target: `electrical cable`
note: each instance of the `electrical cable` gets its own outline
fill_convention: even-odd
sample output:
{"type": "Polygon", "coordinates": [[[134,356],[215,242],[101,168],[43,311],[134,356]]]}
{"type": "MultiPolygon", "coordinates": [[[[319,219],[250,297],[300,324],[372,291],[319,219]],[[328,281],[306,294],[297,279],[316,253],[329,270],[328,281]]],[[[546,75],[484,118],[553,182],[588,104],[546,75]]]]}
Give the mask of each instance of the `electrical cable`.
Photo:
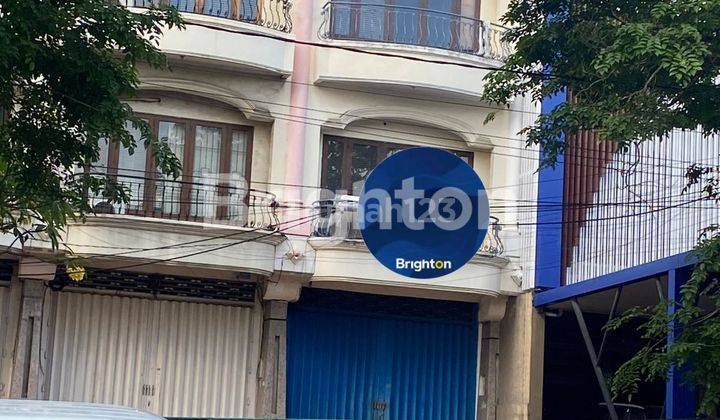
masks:
{"type": "MultiPolygon", "coordinates": [[[[373,131],[415,135],[421,136],[438,140],[458,142],[458,138],[445,137],[422,133],[410,133],[405,131],[376,127],[361,127],[372,131],[371,132],[361,131],[349,128],[345,128],[341,131],[369,135],[377,135],[373,131]]],[[[327,119],[308,117],[279,112],[274,112],[272,116],[278,119],[317,127],[326,128],[327,119]],[[315,121],[319,123],[312,123],[307,121],[315,121]]],[[[469,134],[511,141],[521,142],[526,143],[522,139],[476,132],[458,130],[451,131],[462,134],[469,134]]],[[[326,110],[322,110],[266,101],[258,100],[258,102],[272,103],[279,106],[304,109],[309,110],[337,115],[346,115],[353,116],[353,114],[347,113],[342,113],[326,110]]],[[[492,148],[502,148],[510,150],[527,151],[533,151],[526,147],[512,146],[497,144],[492,144],[492,148]]],[[[514,155],[499,153],[493,150],[492,154],[524,159],[536,160],[542,162],[542,158],[538,157],[514,155]]],[[[681,169],[685,170],[691,162],[686,162],[670,158],[664,158],[669,162],[679,162],[684,166],[668,166],[677,169],[681,169]]],[[[582,148],[575,145],[575,149],[591,152],[600,152],[600,148],[582,148]]],[[[251,100],[241,96],[235,95],[228,95],[218,94],[218,96],[223,96],[236,99],[251,100]]],[[[426,126],[411,122],[402,121],[403,124],[421,128],[426,126]]],[[[157,83],[145,82],[147,84],[165,88],[172,88],[174,87],[157,83]]],[[[235,108],[248,111],[254,111],[253,108],[236,105],[235,108]]],[[[395,140],[413,141],[416,139],[408,139],[400,137],[388,137],[395,140]]],[[[189,89],[183,89],[189,92],[204,93],[200,91],[189,89]]],[[[593,155],[583,155],[581,154],[576,157],[596,157],[593,155]]]]}

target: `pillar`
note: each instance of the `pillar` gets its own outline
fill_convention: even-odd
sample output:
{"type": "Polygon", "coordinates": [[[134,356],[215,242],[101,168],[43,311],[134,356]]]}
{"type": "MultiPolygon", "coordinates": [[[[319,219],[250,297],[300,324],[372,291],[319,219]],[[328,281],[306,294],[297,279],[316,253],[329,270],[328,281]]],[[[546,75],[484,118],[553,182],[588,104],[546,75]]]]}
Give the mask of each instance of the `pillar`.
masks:
{"type": "Polygon", "coordinates": [[[480,349],[480,359],[479,363],[480,373],[478,411],[478,420],[495,420],[497,417],[497,390],[499,358],[500,354],[499,341],[500,323],[496,321],[481,322],[480,349]]]}
{"type": "MultiPolygon", "coordinates": [[[[312,59],[312,46],[304,44],[294,44],[294,51],[292,83],[290,94],[290,119],[288,126],[287,145],[285,163],[285,191],[281,199],[289,205],[306,205],[302,199],[301,190],[297,185],[305,184],[305,164],[307,129],[309,125],[306,123],[309,89],[311,83],[312,59]]],[[[313,34],[313,21],[315,14],[316,1],[302,1],[296,3],[294,32],[297,40],[307,42],[312,40],[313,34]]],[[[285,228],[290,232],[299,235],[306,235],[311,231],[307,224],[285,228]]],[[[299,217],[304,216],[305,211],[297,211],[299,217]]]]}
{"type": "Polygon", "coordinates": [[[48,333],[49,327],[50,317],[44,316],[47,302],[45,298],[46,290],[45,282],[53,279],[56,268],[54,264],[46,263],[35,258],[23,257],[19,265],[18,274],[22,290],[19,320],[15,341],[9,398],[43,399],[45,391],[45,374],[48,363],[48,333]]]}
{"type": "Polygon", "coordinates": [[[286,330],[288,301],[266,301],[264,305],[263,318],[263,331],[261,343],[261,361],[259,373],[257,416],[264,418],[285,418],[286,368],[286,330]]]}
{"type": "Polygon", "coordinates": [[[497,416],[499,367],[500,351],[500,320],[505,316],[507,297],[484,297],[479,304],[478,320],[479,324],[479,367],[478,390],[477,420],[495,420],[497,416]]]}
{"type": "Polygon", "coordinates": [[[13,368],[15,356],[15,348],[22,301],[22,284],[17,275],[16,269],[11,279],[10,286],[5,290],[0,290],[5,295],[0,300],[3,304],[0,310],[0,398],[9,398],[12,379],[13,368]]]}
{"type": "Polygon", "coordinates": [[[506,314],[500,324],[500,350],[497,419],[542,419],[542,392],[544,349],[544,317],[532,306],[532,293],[525,293],[509,299],[506,314]]]}
{"type": "Polygon", "coordinates": [[[304,278],[280,272],[263,284],[263,318],[260,357],[260,365],[258,373],[258,383],[256,417],[261,418],[285,418],[286,410],[286,372],[287,320],[288,304],[298,300],[304,278]]]}

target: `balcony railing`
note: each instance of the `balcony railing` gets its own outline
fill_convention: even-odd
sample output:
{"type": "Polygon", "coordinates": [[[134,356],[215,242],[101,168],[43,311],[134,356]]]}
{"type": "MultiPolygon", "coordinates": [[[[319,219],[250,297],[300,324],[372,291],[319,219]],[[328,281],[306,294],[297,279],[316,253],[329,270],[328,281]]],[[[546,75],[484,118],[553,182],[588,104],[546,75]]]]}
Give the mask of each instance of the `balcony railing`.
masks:
{"type": "MultiPolygon", "coordinates": [[[[358,207],[357,197],[345,197],[341,198],[331,199],[317,201],[314,205],[319,216],[314,222],[312,235],[316,237],[347,239],[363,239],[360,231],[357,211],[358,207]]],[[[501,227],[497,218],[491,216],[489,229],[478,253],[495,257],[500,256],[504,253],[504,246],[499,235],[501,227]]]]}
{"type": "Polygon", "coordinates": [[[512,49],[510,44],[502,40],[502,36],[506,29],[499,25],[451,13],[406,6],[362,3],[343,1],[330,1],[324,6],[323,13],[324,20],[319,33],[321,38],[330,39],[353,40],[411,45],[437,48],[481,56],[498,60],[503,60],[511,54],[512,49]]]}
{"type": "Polygon", "coordinates": [[[153,5],[169,5],[175,7],[179,12],[193,13],[230,19],[251,23],[264,27],[284,32],[291,32],[292,24],[290,13],[291,5],[290,0],[120,0],[123,5],[131,7],[149,7],[153,5]]]}
{"type": "Polygon", "coordinates": [[[118,204],[111,203],[101,197],[93,197],[90,201],[96,213],[132,215],[166,219],[170,219],[266,229],[274,229],[278,224],[277,208],[278,204],[274,194],[258,190],[231,186],[225,183],[207,184],[168,180],[160,178],[152,179],[124,175],[117,178],[117,182],[123,186],[129,194],[130,199],[128,203],[118,204]]]}

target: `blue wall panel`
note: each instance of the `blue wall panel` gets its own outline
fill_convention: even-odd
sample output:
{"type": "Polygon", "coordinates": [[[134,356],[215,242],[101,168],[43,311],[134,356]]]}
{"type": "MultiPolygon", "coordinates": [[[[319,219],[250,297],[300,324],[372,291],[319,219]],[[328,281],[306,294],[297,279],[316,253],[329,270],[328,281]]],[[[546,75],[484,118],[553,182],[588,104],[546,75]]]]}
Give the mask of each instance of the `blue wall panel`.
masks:
{"type": "MultiPolygon", "coordinates": [[[[536,241],[535,287],[543,289],[553,288],[561,286],[562,268],[561,260],[562,256],[563,203],[564,173],[564,155],[559,155],[555,167],[543,167],[538,173],[538,203],[536,241]]],[[[541,112],[545,114],[550,113],[553,109],[566,101],[566,94],[564,91],[542,100],[541,112]]],[[[540,149],[540,159],[544,158],[544,152],[540,149]]]]}
{"type": "Polygon", "coordinates": [[[473,419],[475,415],[477,341],[476,304],[433,301],[305,290],[302,295],[317,293],[333,296],[333,308],[299,304],[291,305],[288,317],[287,382],[287,414],[288,418],[371,419],[473,419]],[[409,306],[419,311],[409,314],[405,311],[409,306]],[[371,306],[362,303],[367,299],[373,299],[371,306]]]}

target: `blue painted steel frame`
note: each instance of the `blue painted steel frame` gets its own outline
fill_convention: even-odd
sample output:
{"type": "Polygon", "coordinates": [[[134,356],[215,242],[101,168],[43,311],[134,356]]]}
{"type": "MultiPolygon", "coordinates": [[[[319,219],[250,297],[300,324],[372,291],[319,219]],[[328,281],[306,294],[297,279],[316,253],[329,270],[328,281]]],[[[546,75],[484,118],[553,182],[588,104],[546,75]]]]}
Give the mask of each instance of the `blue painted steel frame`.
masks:
{"type": "MultiPolygon", "coordinates": [[[[690,384],[684,383],[682,376],[685,368],[672,367],[669,373],[666,384],[665,405],[666,418],[670,419],[689,418],[695,418],[695,411],[696,399],[694,390],[690,384]]],[[[689,278],[691,271],[687,268],[673,269],[668,272],[668,300],[675,303],[680,297],[680,288],[689,278]]],[[[674,327],[668,336],[668,343],[672,343],[678,331],[674,327]]],[[[667,310],[669,314],[675,313],[675,305],[671,303],[667,310]]]]}
{"type": "Polygon", "coordinates": [[[534,306],[538,307],[560,302],[629,284],[645,279],[669,272],[670,270],[682,268],[694,264],[696,258],[687,252],[651,262],[580,282],[546,291],[536,294],[534,298],[534,306]]]}
{"type": "MultiPolygon", "coordinates": [[[[555,167],[545,167],[540,170],[538,176],[538,209],[537,216],[535,287],[543,289],[554,288],[561,285],[562,230],[564,177],[564,156],[560,155],[555,167]]],[[[566,95],[564,91],[543,100],[541,110],[542,114],[547,114],[555,108],[566,101],[566,95]]],[[[540,157],[545,155],[541,148],[540,157]]]]}
{"type": "MultiPolygon", "coordinates": [[[[662,259],[573,284],[538,293],[534,298],[534,306],[539,307],[561,302],[630,284],[660,275],[667,274],[668,278],[668,300],[672,302],[679,298],[680,286],[686,281],[690,274],[692,265],[696,262],[696,258],[689,252],[687,252],[662,259]]],[[[694,418],[696,400],[694,390],[682,380],[683,369],[673,367],[666,382],[665,401],[665,418],[669,419],[686,418],[694,418]]],[[[667,338],[670,343],[674,339],[676,332],[672,331],[667,338]]],[[[674,312],[675,308],[673,304],[667,309],[670,313],[674,312]]]]}

